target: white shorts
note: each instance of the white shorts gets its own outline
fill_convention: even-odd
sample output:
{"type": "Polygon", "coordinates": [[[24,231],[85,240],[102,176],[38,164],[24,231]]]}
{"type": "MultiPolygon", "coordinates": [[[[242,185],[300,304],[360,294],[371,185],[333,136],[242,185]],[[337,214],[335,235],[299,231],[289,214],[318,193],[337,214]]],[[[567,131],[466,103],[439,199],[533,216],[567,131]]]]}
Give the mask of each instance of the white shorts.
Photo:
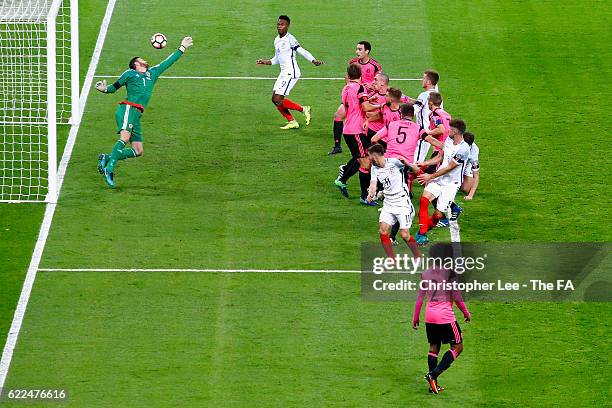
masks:
{"type": "Polygon", "coordinates": [[[379,216],[379,223],[385,223],[392,226],[398,221],[401,229],[410,229],[414,215],[414,210],[413,206],[399,207],[383,205],[382,209],[379,216]]]}
{"type": "Polygon", "coordinates": [[[443,213],[447,213],[446,212],[454,200],[460,186],[459,184],[440,184],[435,181],[431,181],[425,188],[424,191],[428,192],[438,199],[436,206],[436,209],[443,213]]]}
{"type": "Polygon", "coordinates": [[[421,139],[420,138],[415,147],[414,156],[414,162],[422,162],[426,160],[431,144],[421,139]]]}
{"type": "Polygon", "coordinates": [[[281,72],[276,81],[274,85],[273,90],[275,94],[279,95],[288,96],[292,89],[296,84],[299,79],[294,77],[291,73],[283,73],[281,72]]]}

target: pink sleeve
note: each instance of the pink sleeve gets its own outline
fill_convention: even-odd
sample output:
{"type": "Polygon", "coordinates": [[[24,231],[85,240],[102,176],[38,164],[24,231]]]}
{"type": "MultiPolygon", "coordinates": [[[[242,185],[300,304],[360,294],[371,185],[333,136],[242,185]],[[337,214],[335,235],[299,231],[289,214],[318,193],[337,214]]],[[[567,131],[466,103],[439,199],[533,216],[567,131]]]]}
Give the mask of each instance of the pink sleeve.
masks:
{"type": "Polygon", "coordinates": [[[464,316],[469,316],[470,314],[462,298],[461,293],[460,291],[456,290],[452,292],[452,299],[464,316]]]}
{"type": "Polygon", "coordinates": [[[467,308],[467,307],[463,301],[458,301],[460,302],[456,302],[457,307],[458,307],[465,317],[470,316],[470,314],[467,308]]]}
{"type": "Polygon", "coordinates": [[[413,322],[418,321],[420,316],[420,312],[423,304],[424,294],[425,293],[423,290],[419,289],[417,299],[415,303],[414,311],[413,316],[413,322]]]}
{"type": "Polygon", "coordinates": [[[388,130],[387,132],[387,127],[384,127],[376,133],[374,137],[378,137],[379,139],[376,140],[385,140],[385,139],[387,136],[388,130]]]}

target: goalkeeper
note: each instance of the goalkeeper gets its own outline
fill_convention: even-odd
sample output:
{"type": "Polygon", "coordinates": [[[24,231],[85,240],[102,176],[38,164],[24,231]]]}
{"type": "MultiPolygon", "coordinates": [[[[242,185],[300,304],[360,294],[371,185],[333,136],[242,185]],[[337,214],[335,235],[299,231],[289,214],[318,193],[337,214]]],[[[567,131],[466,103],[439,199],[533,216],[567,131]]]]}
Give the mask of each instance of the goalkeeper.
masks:
{"type": "Polygon", "coordinates": [[[107,86],[106,81],[100,81],[96,83],[96,90],[105,93],[113,93],[125,85],[127,92],[126,100],[119,103],[115,117],[120,138],[115,144],[110,154],[100,154],[98,160],[98,170],[105,178],[107,184],[111,187],[115,187],[114,174],[114,169],[118,161],[143,155],[143,140],[140,120],[152,94],[155,85],[160,75],[176,62],[193,42],[192,37],[185,37],[176,51],[159,64],[150,68],[148,62],[139,57],[132,58],[129,63],[129,70],[125,71],[115,83],[107,86]],[[130,146],[126,147],[129,141],[130,146]]]}

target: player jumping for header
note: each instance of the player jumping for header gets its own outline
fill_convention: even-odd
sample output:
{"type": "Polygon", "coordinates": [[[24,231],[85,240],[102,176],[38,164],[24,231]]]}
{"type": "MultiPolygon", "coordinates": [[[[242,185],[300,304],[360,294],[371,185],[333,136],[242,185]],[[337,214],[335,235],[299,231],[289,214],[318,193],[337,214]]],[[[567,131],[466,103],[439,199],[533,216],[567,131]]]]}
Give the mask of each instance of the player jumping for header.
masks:
{"type": "Polygon", "coordinates": [[[115,83],[107,86],[106,81],[100,81],[96,83],[96,89],[103,93],[114,93],[124,85],[127,91],[126,100],[119,103],[115,116],[120,139],[115,143],[110,154],[100,154],[98,160],[98,170],[105,178],[107,184],[111,187],[115,187],[114,174],[114,169],[118,161],[143,155],[143,140],[140,120],[152,94],[155,85],[160,75],[176,62],[193,42],[191,37],[185,37],[176,51],[159,64],[149,69],[149,63],[140,57],[135,57],[130,60],[128,70],[123,73],[115,83]],[[128,142],[132,145],[126,148],[128,142]]]}
{"type": "Polygon", "coordinates": [[[299,128],[299,124],[293,117],[289,110],[296,110],[302,112],[305,117],[306,125],[310,125],[311,111],[311,106],[302,106],[286,98],[299,79],[301,74],[296,58],[296,52],[316,66],[323,65],[322,61],[318,60],[309,52],[305,49],[301,47],[295,37],[288,32],[290,24],[290,18],[284,14],[278,17],[277,26],[278,36],[274,39],[275,55],[272,59],[258,59],[256,63],[259,65],[280,65],[281,71],[273,87],[272,101],[278,110],[287,120],[287,124],[281,127],[282,130],[299,128]]]}

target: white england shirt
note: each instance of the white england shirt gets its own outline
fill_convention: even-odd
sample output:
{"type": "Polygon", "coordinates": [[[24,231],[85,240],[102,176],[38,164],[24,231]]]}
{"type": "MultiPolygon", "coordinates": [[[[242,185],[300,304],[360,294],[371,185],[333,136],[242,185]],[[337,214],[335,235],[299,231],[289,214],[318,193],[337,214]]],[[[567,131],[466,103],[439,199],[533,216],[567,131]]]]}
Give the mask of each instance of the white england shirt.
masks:
{"type": "Polygon", "coordinates": [[[275,55],[271,60],[273,65],[279,64],[281,69],[281,75],[291,75],[292,78],[298,78],[302,75],[296,59],[296,54],[298,53],[311,62],[315,59],[309,52],[300,46],[296,38],[291,33],[286,33],[283,37],[277,36],[274,41],[275,55]]]}
{"type": "Polygon", "coordinates": [[[384,206],[399,207],[410,207],[409,194],[403,171],[404,165],[400,160],[393,158],[385,158],[385,166],[383,167],[372,166],[372,178],[377,180],[383,185],[384,199],[384,206]]]}

